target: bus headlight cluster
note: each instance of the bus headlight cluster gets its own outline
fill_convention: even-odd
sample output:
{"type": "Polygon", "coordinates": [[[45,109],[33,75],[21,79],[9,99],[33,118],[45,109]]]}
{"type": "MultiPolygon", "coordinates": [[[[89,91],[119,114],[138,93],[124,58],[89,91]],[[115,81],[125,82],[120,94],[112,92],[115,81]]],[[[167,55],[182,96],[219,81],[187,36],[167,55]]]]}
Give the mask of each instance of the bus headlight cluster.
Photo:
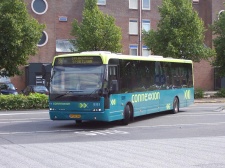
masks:
{"type": "Polygon", "coordinates": [[[93,109],[94,113],[95,112],[103,111],[101,109],[93,109]]]}

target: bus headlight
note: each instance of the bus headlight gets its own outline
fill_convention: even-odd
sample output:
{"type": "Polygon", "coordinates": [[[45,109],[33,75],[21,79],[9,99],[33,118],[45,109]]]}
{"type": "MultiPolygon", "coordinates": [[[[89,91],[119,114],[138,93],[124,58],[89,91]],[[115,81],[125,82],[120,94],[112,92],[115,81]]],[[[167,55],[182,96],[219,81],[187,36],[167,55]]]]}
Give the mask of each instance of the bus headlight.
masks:
{"type": "Polygon", "coordinates": [[[93,112],[99,112],[103,110],[100,109],[93,109],[93,112]]]}

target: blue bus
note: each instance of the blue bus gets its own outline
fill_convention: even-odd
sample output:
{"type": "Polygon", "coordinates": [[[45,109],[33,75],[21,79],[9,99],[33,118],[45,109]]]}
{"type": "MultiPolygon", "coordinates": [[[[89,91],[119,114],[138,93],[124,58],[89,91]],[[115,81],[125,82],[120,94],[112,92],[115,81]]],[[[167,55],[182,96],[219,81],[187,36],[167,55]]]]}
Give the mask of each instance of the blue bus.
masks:
{"type": "Polygon", "coordinates": [[[94,51],[90,52],[85,52],[55,56],[52,63],[52,69],[50,82],[49,105],[50,120],[75,120],[77,124],[85,120],[106,121],[108,122],[117,120],[121,120],[125,126],[135,117],[165,111],[169,111],[173,113],[177,113],[181,107],[185,107],[191,105],[194,101],[193,74],[193,63],[191,60],[167,58],[152,55],[148,56],[136,56],[116,54],[108,52],[94,51]]]}

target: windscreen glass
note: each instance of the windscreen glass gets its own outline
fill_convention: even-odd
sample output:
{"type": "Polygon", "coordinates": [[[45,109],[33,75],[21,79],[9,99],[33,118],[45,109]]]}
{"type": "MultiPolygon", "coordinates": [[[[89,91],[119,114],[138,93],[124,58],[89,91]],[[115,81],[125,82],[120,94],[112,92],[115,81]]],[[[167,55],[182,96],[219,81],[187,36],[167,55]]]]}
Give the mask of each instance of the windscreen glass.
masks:
{"type": "Polygon", "coordinates": [[[69,93],[75,95],[89,95],[102,88],[104,69],[103,65],[74,65],[72,66],[55,66],[52,71],[52,75],[50,91],[51,94],[65,94],[69,93]]]}

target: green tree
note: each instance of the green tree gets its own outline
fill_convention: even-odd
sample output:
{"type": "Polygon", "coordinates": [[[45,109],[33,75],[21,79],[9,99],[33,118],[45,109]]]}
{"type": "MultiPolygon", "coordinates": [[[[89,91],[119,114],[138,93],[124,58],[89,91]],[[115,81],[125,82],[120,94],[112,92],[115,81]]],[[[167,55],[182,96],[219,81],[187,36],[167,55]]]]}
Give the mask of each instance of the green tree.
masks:
{"type": "Polygon", "coordinates": [[[215,48],[216,54],[216,55],[215,59],[213,63],[217,67],[217,75],[221,76],[225,76],[225,12],[223,12],[219,15],[219,19],[215,21],[211,27],[213,31],[213,34],[216,35],[216,38],[214,38],[213,43],[215,48]]]}
{"type": "Polygon", "coordinates": [[[27,61],[30,55],[34,55],[36,51],[38,43],[42,35],[42,32],[44,28],[44,25],[40,25],[36,20],[29,15],[23,0],[1,0],[0,3],[0,76],[12,76],[21,74],[19,67],[27,64],[27,61]]]}
{"type": "Polygon", "coordinates": [[[115,19],[111,16],[107,15],[100,11],[97,5],[97,0],[85,0],[85,6],[82,15],[83,15],[83,19],[81,23],[79,24],[77,20],[75,19],[72,24],[72,28],[71,35],[75,36],[75,40],[71,40],[76,49],[77,48],[79,52],[82,51],[102,51],[121,52],[121,50],[122,46],[120,42],[122,38],[121,31],[121,29],[115,25],[115,19]]]}
{"type": "Polygon", "coordinates": [[[157,31],[151,30],[148,32],[143,32],[144,36],[143,40],[145,44],[154,54],[161,55],[168,57],[179,58],[190,59],[197,62],[202,59],[206,59],[209,57],[215,55],[212,49],[205,47],[204,42],[204,34],[205,30],[203,22],[198,16],[197,12],[193,10],[191,0],[163,0],[162,6],[158,8],[161,18],[157,26],[157,31]]]}

